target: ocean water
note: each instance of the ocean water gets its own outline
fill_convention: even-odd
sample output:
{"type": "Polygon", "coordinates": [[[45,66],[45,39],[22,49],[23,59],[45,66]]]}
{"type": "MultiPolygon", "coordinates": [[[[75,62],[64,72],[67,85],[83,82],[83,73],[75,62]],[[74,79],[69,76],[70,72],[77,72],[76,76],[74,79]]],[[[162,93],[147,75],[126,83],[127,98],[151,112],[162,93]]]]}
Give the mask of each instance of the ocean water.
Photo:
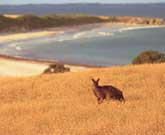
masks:
{"type": "Polygon", "coordinates": [[[57,35],[47,36],[43,38],[39,38],[27,40],[21,40],[12,42],[4,43],[0,43],[0,54],[3,54],[13,56],[22,57],[30,59],[36,59],[53,61],[57,61],[75,64],[84,64],[96,66],[106,66],[123,65],[131,63],[132,59],[136,56],[141,52],[147,50],[156,50],[161,52],[165,52],[165,27],[145,27],[147,28],[139,27],[131,27],[125,28],[116,26],[116,27],[101,26],[88,31],[87,29],[79,31],[69,31],[62,34],[57,35]]]}
{"type": "Polygon", "coordinates": [[[35,5],[31,4],[25,5],[0,5],[0,13],[3,14],[34,14],[41,15],[58,13],[71,14],[78,14],[78,13],[82,14],[101,15],[120,16],[136,16],[155,17],[160,17],[165,19],[165,3],[159,3],[133,4],[88,4],[84,4],[79,3],[75,4],[41,4],[35,5]]]}

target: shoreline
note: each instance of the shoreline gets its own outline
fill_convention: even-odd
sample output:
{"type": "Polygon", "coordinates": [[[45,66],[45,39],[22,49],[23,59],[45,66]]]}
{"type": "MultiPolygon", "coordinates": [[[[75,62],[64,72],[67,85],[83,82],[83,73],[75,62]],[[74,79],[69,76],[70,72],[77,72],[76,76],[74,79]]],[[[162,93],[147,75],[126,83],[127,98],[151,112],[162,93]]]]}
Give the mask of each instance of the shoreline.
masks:
{"type": "Polygon", "coordinates": [[[132,27],[128,27],[120,29],[121,33],[123,31],[135,30],[146,29],[159,28],[165,28],[165,25],[134,25],[136,26],[133,25],[132,27]]]}
{"type": "MultiPolygon", "coordinates": [[[[3,55],[0,54],[0,62],[2,66],[0,69],[0,76],[5,75],[5,71],[7,76],[26,76],[41,75],[46,68],[51,64],[62,64],[66,67],[69,67],[71,71],[71,72],[75,72],[93,68],[98,68],[107,67],[105,66],[94,66],[86,64],[79,64],[63,62],[59,62],[55,60],[51,61],[52,60],[47,60],[31,59],[20,57],[13,56],[3,55]],[[29,66],[30,67],[29,72],[27,71],[22,72],[22,67],[24,71],[25,69],[26,71],[26,65],[27,67],[29,66]],[[15,72],[14,70],[12,74],[11,68],[13,67],[15,68],[15,72]],[[11,73],[8,73],[8,71],[11,71],[11,73]],[[20,64],[20,68],[19,66],[20,64]],[[34,71],[33,69],[34,67],[34,71]],[[16,75],[15,73],[16,71],[16,75]]],[[[51,35],[55,35],[66,32],[75,32],[79,30],[90,29],[88,28],[93,29],[101,26],[105,26],[107,25],[108,27],[119,26],[123,26],[123,28],[121,28],[121,32],[126,30],[143,29],[150,28],[154,28],[165,27],[165,25],[139,25],[135,24],[133,25],[121,23],[100,23],[98,24],[93,24],[83,25],[68,27],[50,28],[51,29],[39,30],[30,32],[22,33],[8,34],[0,35],[0,44],[2,40],[2,44],[3,43],[28,39],[34,38],[38,38],[47,36],[51,35]],[[13,40],[11,40],[11,36],[13,36],[13,40]],[[19,37],[22,36],[21,38],[19,37]]]]}
{"type": "Polygon", "coordinates": [[[37,30],[28,31],[24,32],[18,32],[10,33],[12,32],[6,33],[8,32],[4,33],[0,33],[0,43],[5,43],[15,41],[27,40],[32,39],[44,37],[54,35],[62,34],[66,32],[74,32],[80,30],[80,31],[83,30],[87,29],[87,30],[91,29],[96,28],[105,24],[106,23],[94,23],[92,24],[85,24],[79,25],[65,26],[49,28],[45,28],[37,30]]]}
{"type": "Polygon", "coordinates": [[[38,30],[24,32],[8,33],[0,33],[0,43],[5,43],[15,41],[27,40],[31,39],[40,38],[48,36],[56,35],[65,33],[66,32],[75,32],[79,30],[79,31],[92,29],[97,28],[102,26],[106,26],[110,27],[119,26],[123,27],[120,31],[144,29],[155,28],[164,28],[165,26],[165,25],[144,25],[138,24],[120,23],[111,23],[107,22],[109,23],[102,23],[86,24],[80,25],[66,26],[50,28],[46,28],[38,30]]]}
{"type": "Polygon", "coordinates": [[[21,57],[17,57],[5,55],[1,55],[0,53],[0,59],[3,59],[8,60],[21,62],[34,63],[45,65],[56,64],[71,65],[69,66],[82,67],[91,68],[104,67],[102,66],[94,66],[86,64],[77,64],[65,62],[59,62],[54,60],[54,61],[45,60],[35,59],[30,59],[21,57]]]}

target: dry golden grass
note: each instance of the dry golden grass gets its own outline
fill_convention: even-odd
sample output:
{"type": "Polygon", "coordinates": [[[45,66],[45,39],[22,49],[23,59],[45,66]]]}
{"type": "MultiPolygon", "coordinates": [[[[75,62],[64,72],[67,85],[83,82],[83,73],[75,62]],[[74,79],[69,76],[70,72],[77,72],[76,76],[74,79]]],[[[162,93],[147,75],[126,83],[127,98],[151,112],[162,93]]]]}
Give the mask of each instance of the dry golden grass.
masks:
{"type": "Polygon", "coordinates": [[[74,73],[69,73],[49,75],[44,75],[35,77],[21,78],[0,78],[0,135],[164,135],[165,133],[165,64],[159,64],[155,65],[130,66],[99,69],[93,69],[86,71],[82,71],[74,73]],[[95,78],[100,77],[101,79],[101,84],[111,84],[121,89],[124,93],[126,99],[126,103],[112,102],[105,102],[100,105],[98,105],[95,97],[92,92],[92,82],[89,80],[93,77],[95,78]]]}

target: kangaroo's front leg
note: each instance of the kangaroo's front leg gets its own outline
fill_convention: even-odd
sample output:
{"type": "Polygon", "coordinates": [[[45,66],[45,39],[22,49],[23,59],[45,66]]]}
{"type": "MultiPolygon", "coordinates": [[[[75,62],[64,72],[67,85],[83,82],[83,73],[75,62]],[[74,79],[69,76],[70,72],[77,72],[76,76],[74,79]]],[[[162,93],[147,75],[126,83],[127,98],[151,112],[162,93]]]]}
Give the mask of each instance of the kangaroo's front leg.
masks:
{"type": "Polygon", "coordinates": [[[101,104],[103,102],[103,98],[98,98],[97,101],[98,99],[98,104],[101,104]]]}
{"type": "Polygon", "coordinates": [[[112,100],[112,97],[110,93],[107,93],[106,95],[106,99],[107,101],[112,100]]]}

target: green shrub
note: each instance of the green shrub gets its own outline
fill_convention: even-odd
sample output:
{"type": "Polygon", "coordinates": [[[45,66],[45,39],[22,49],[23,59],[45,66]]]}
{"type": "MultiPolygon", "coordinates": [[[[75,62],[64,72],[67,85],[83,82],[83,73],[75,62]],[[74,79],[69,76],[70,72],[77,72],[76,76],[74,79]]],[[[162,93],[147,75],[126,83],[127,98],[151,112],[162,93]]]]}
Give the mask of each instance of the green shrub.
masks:
{"type": "Polygon", "coordinates": [[[11,26],[15,23],[14,20],[14,19],[6,17],[2,15],[0,15],[0,32],[8,32],[10,28],[10,26],[11,26]]]}
{"type": "Polygon", "coordinates": [[[112,22],[117,22],[117,17],[113,16],[109,16],[109,21],[112,22]]]}
{"type": "Polygon", "coordinates": [[[154,51],[150,50],[152,51],[147,51],[140,53],[137,57],[133,59],[132,63],[134,64],[138,64],[151,63],[160,63],[165,62],[165,54],[163,54],[157,51],[154,51]]]}
{"type": "Polygon", "coordinates": [[[42,27],[42,22],[41,18],[35,15],[31,14],[28,14],[21,16],[16,19],[18,24],[16,25],[18,25],[19,23],[20,27],[27,29],[25,30],[30,30],[37,29],[41,27],[42,27]]]}
{"type": "Polygon", "coordinates": [[[70,70],[70,69],[65,67],[64,65],[60,64],[51,64],[53,65],[49,65],[49,66],[44,72],[44,74],[56,73],[60,73],[69,72],[70,70]]]}

